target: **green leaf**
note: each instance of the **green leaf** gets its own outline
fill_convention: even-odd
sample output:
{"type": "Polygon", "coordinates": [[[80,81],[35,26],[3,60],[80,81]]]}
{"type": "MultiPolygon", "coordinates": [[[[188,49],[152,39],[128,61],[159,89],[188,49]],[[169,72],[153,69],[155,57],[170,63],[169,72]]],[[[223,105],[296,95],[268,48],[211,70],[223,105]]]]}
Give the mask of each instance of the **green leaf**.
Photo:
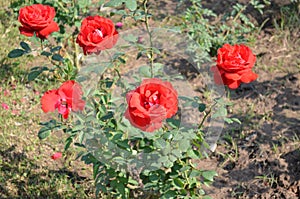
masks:
{"type": "Polygon", "coordinates": [[[43,51],[41,54],[41,55],[49,57],[51,55],[53,55],[49,52],[43,51]]]}
{"type": "Polygon", "coordinates": [[[36,78],[44,71],[49,70],[47,67],[37,67],[39,68],[35,68],[35,70],[31,70],[29,74],[28,75],[28,80],[29,82],[34,80],[36,78]]]}
{"type": "Polygon", "coordinates": [[[53,48],[51,48],[50,52],[53,52],[51,53],[58,51],[63,47],[61,46],[57,46],[53,48]]]}
{"type": "Polygon", "coordinates": [[[167,122],[171,127],[176,129],[179,128],[180,124],[180,120],[171,118],[169,118],[166,120],[167,122]]]}
{"type": "Polygon", "coordinates": [[[164,139],[160,138],[156,140],[155,139],[154,146],[160,149],[163,149],[166,145],[167,143],[164,139]]]}
{"type": "Polygon", "coordinates": [[[126,0],[125,3],[126,7],[131,11],[135,11],[137,8],[137,4],[136,0],[126,0]]]}
{"type": "Polygon", "coordinates": [[[39,70],[34,70],[36,71],[31,71],[28,75],[28,81],[32,81],[40,75],[43,71],[39,70]]]}
{"type": "Polygon", "coordinates": [[[123,1],[124,0],[112,0],[107,3],[103,5],[106,7],[117,7],[121,5],[122,5],[123,1]]]}
{"type": "Polygon", "coordinates": [[[201,154],[197,151],[192,149],[189,149],[187,152],[188,157],[192,158],[193,159],[197,159],[201,158],[201,154]]]}
{"type": "Polygon", "coordinates": [[[139,69],[139,74],[145,77],[149,77],[150,78],[151,77],[150,66],[141,66],[139,69]]]}
{"type": "Polygon", "coordinates": [[[189,176],[189,178],[199,177],[201,175],[201,171],[197,170],[192,170],[189,176]]]}
{"type": "Polygon", "coordinates": [[[206,105],[202,103],[200,103],[198,107],[199,112],[203,112],[206,108],[206,105]]]}
{"type": "Polygon", "coordinates": [[[175,178],[173,181],[173,182],[175,186],[175,188],[180,189],[184,188],[184,182],[182,182],[182,180],[178,178],[175,178]]]}
{"type": "Polygon", "coordinates": [[[31,50],[31,49],[27,43],[22,41],[21,43],[20,41],[20,45],[26,52],[30,52],[31,50]]]}
{"type": "Polygon", "coordinates": [[[52,57],[52,60],[59,61],[63,61],[64,60],[62,56],[58,54],[54,54],[52,57]]]}
{"type": "Polygon", "coordinates": [[[240,124],[241,124],[241,121],[237,118],[231,118],[232,121],[237,123],[240,124]]]}
{"type": "Polygon", "coordinates": [[[180,142],[179,143],[179,148],[181,151],[186,152],[186,151],[191,145],[190,140],[182,138],[184,139],[180,142]]]}
{"type": "Polygon", "coordinates": [[[137,61],[141,56],[142,58],[143,53],[141,50],[140,52],[138,52],[136,59],[137,61]]]}
{"type": "Polygon", "coordinates": [[[213,182],[214,179],[213,179],[216,175],[217,177],[217,175],[216,171],[204,171],[202,174],[203,177],[207,180],[211,182],[213,182]]]}
{"type": "Polygon", "coordinates": [[[162,197],[163,198],[168,198],[168,199],[172,198],[176,198],[177,195],[175,191],[173,190],[169,190],[163,194],[162,197]]]}
{"type": "Polygon", "coordinates": [[[20,49],[15,49],[11,51],[10,51],[8,55],[9,58],[16,58],[21,56],[25,54],[26,52],[24,50],[20,49]]]}
{"type": "Polygon", "coordinates": [[[48,137],[50,135],[51,129],[50,129],[46,127],[43,127],[39,130],[38,135],[39,139],[43,140],[44,139],[48,137]]]}
{"type": "Polygon", "coordinates": [[[173,151],[172,149],[172,154],[178,158],[182,157],[181,156],[181,151],[178,149],[174,149],[173,151]]]}
{"type": "Polygon", "coordinates": [[[68,137],[66,140],[64,150],[67,151],[73,141],[73,137],[68,137]]]}

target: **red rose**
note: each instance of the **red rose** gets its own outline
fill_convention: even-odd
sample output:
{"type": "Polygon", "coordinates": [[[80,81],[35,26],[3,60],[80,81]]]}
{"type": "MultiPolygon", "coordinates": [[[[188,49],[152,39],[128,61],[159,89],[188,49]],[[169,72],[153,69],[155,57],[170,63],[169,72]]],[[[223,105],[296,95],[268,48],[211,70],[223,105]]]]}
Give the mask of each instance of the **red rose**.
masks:
{"type": "Polygon", "coordinates": [[[118,37],[118,32],[117,32],[113,23],[111,20],[100,16],[89,16],[82,21],[80,32],[78,36],[76,41],[83,49],[85,55],[94,53],[98,54],[103,50],[111,48],[116,44],[118,37]]]}
{"type": "Polygon", "coordinates": [[[128,107],[125,113],[125,117],[129,120],[132,125],[144,131],[152,132],[157,129],[161,128],[163,120],[171,117],[177,112],[178,108],[178,97],[177,93],[169,82],[164,82],[159,79],[153,78],[144,80],[139,87],[134,90],[130,91],[126,96],[128,107]]]}
{"type": "Polygon", "coordinates": [[[211,69],[214,73],[214,77],[216,84],[222,84],[227,85],[230,89],[234,89],[238,88],[241,82],[248,83],[255,80],[259,76],[252,71],[252,67],[254,66],[256,60],[256,56],[252,52],[250,48],[244,45],[236,45],[232,46],[226,43],[223,47],[218,50],[217,61],[217,65],[212,67],[211,69]]]}
{"type": "Polygon", "coordinates": [[[51,156],[51,159],[56,160],[62,157],[62,153],[60,152],[58,152],[54,154],[51,156]]]}
{"type": "Polygon", "coordinates": [[[55,16],[56,12],[55,12],[54,8],[47,5],[38,4],[34,4],[34,5],[24,7],[19,10],[19,15],[18,19],[22,25],[23,26],[19,27],[20,33],[24,35],[29,37],[33,36],[35,31],[36,36],[40,38],[40,39],[44,39],[48,37],[48,35],[54,32],[59,30],[58,24],[54,21],[53,20],[55,16]]]}
{"type": "Polygon", "coordinates": [[[81,99],[83,94],[81,88],[79,84],[72,80],[70,80],[65,82],[61,85],[59,89],[55,90],[50,90],[45,93],[44,94],[41,99],[42,109],[45,113],[55,111],[55,109],[58,109],[58,112],[63,115],[64,118],[67,119],[70,111],[74,111],[83,110],[85,105],[85,101],[81,99]]]}

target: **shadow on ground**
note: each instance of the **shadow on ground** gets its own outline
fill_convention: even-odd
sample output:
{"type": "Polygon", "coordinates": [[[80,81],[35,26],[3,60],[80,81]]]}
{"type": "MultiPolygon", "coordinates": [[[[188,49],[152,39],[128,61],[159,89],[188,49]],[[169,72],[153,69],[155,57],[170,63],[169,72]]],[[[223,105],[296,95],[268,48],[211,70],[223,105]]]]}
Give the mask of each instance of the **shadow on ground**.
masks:
{"type": "Polygon", "coordinates": [[[52,170],[37,164],[33,163],[33,161],[29,159],[26,154],[16,151],[16,146],[11,146],[10,148],[0,151],[0,198],[53,198],[57,199],[62,198],[90,198],[94,193],[92,189],[91,180],[81,176],[76,172],[69,171],[68,169],[52,170]]]}

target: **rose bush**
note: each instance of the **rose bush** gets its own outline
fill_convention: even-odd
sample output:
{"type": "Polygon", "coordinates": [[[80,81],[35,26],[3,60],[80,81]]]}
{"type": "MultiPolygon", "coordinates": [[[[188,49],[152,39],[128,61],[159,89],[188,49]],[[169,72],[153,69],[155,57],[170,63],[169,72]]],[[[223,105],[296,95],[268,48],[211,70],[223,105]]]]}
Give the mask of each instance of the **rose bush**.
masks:
{"type": "Polygon", "coordinates": [[[241,83],[248,83],[255,80],[259,76],[252,71],[252,67],[254,66],[256,60],[256,56],[252,52],[250,48],[242,44],[240,45],[232,45],[226,44],[218,50],[217,60],[217,64],[210,69],[214,72],[214,77],[216,84],[223,85],[221,84],[227,85],[230,89],[234,89],[238,88],[241,83]]]}
{"type": "Polygon", "coordinates": [[[76,111],[83,110],[85,105],[85,101],[81,99],[83,93],[80,85],[73,80],[68,80],[61,85],[59,89],[50,90],[45,93],[42,97],[41,99],[42,109],[45,113],[55,111],[55,109],[58,109],[58,112],[63,115],[63,119],[67,119],[70,111],[76,111]]]}
{"type": "Polygon", "coordinates": [[[125,117],[129,120],[132,125],[144,131],[151,132],[160,128],[164,119],[172,117],[176,113],[178,109],[178,95],[176,91],[169,82],[165,82],[159,79],[155,78],[145,79],[138,88],[127,93],[126,98],[128,105],[128,107],[125,113],[125,117]]]}
{"type": "Polygon", "coordinates": [[[76,41],[83,49],[85,55],[94,53],[98,54],[103,50],[111,48],[115,45],[118,39],[118,33],[116,29],[115,30],[115,26],[111,20],[100,16],[89,16],[82,21],[80,32],[78,36],[76,41]]]}
{"type": "Polygon", "coordinates": [[[44,39],[48,37],[51,33],[59,30],[58,24],[53,20],[55,16],[56,13],[53,7],[46,5],[39,4],[35,4],[33,5],[24,7],[19,10],[19,15],[18,19],[19,21],[22,25],[19,29],[21,34],[25,35],[30,37],[34,35],[35,32],[36,36],[43,40],[44,39]]]}

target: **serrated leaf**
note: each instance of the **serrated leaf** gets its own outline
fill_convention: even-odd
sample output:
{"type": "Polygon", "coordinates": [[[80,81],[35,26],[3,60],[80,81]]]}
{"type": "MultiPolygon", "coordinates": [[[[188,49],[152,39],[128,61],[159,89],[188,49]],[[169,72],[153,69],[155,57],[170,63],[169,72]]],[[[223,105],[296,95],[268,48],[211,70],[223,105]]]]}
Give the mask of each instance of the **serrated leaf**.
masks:
{"type": "Polygon", "coordinates": [[[24,50],[20,49],[15,49],[11,51],[10,51],[8,55],[9,58],[16,58],[21,56],[25,54],[26,52],[24,50]]]}
{"type": "Polygon", "coordinates": [[[137,4],[136,0],[126,0],[125,3],[126,7],[131,11],[135,11],[137,8],[137,4]]]}
{"type": "Polygon", "coordinates": [[[20,45],[26,52],[30,52],[31,50],[31,49],[27,43],[22,41],[21,43],[20,41],[20,45]]]}
{"type": "Polygon", "coordinates": [[[39,130],[38,135],[39,139],[41,139],[41,140],[46,138],[50,135],[51,131],[50,129],[46,127],[43,127],[39,130]]]}
{"type": "Polygon", "coordinates": [[[63,61],[64,59],[61,55],[57,54],[54,54],[51,58],[53,59],[51,60],[59,61],[63,61]]]}

